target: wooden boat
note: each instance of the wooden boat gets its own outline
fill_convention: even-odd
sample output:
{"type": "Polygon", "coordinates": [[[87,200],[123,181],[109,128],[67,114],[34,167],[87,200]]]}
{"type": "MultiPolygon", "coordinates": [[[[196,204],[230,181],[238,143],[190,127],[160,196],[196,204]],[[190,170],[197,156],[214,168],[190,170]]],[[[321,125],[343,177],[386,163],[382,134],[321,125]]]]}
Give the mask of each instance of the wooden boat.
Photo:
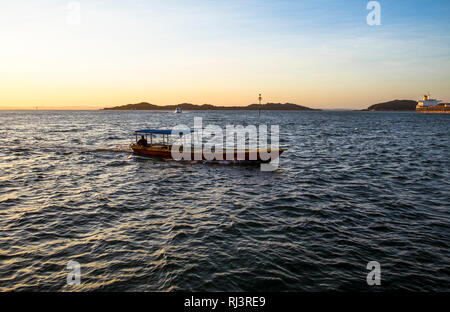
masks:
{"type": "MultiPolygon", "coordinates": [[[[173,159],[172,154],[172,147],[173,145],[170,141],[170,137],[175,135],[181,137],[185,135],[192,134],[194,130],[185,130],[155,129],[147,129],[135,131],[136,142],[130,145],[135,154],[144,156],[168,158],[173,159]],[[153,140],[154,135],[161,135],[161,138],[158,142],[153,140]],[[142,136],[139,141],[138,136],[142,136]],[[141,141],[143,137],[145,140],[141,141]]],[[[247,148],[243,149],[233,148],[222,148],[222,157],[220,157],[220,152],[211,151],[216,154],[216,160],[244,161],[247,162],[268,162],[279,157],[287,149],[283,148],[273,149],[253,149],[247,148]],[[270,155],[271,159],[261,155],[270,155]]],[[[190,150],[190,160],[211,160],[211,155],[206,155],[202,146],[201,148],[191,147],[190,150]]],[[[180,147],[180,152],[183,152],[183,146],[180,147]]]]}

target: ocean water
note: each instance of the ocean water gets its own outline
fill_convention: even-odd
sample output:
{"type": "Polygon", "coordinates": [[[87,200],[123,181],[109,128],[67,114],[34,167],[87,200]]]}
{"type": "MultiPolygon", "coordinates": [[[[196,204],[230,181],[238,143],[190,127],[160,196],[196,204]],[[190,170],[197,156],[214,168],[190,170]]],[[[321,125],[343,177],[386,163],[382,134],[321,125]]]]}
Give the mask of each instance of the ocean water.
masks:
{"type": "Polygon", "coordinates": [[[427,290],[450,291],[450,191],[449,153],[450,149],[450,115],[391,112],[263,112],[260,119],[255,111],[195,112],[176,114],[166,112],[113,111],[0,111],[0,290],[85,291],[226,291],[427,290]],[[280,124],[281,143],[290,147],[281,157],[279,169],[273,172],[262,172],[255,166],[193,162],[179,162],[133,156],[125,147],[133,140],[133,131],[142,128],[170,127],[179,124],[193,125],[193,117],[203,117],[203,124],[280,124]],[[366,283],[368,261],[378,261],[381,267],[381,286],[372,287],[366,283]],[[67,285],[67,263],[72,260],[79,262],[81,267],[81,285],[67,285]]]}

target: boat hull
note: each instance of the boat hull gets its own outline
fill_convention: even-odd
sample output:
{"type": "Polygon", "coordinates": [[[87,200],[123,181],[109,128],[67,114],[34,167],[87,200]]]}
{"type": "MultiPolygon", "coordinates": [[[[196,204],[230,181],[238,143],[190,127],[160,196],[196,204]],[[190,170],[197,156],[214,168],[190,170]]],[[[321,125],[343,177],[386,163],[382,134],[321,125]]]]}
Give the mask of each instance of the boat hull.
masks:
{"type": "Polygon", "coordinates": [[[450,106],[432,106],[430,107],[421,107],[416,108],[416,112],[421,113],[450,113],[450,106]]]}
{"type": "MultiPolygon", "coordinates": [[[[209,160],[219,161],[223,160],[234,161],[257,162],[268,162],[279,157],[286,149],[279,148],[281,149],[242,149],[243,150],[235,149],[226,149],[221,153],[215,153],[213,158],[211,154],[208,156],[200,150],[195,150],[190,153],[190,159],[187,157],[182,160],[209,160]]],[[[170,147],[152,147],[154,146],[145,147],[137,145],[130,145],[135,154],[150,157],[157,157],[173,159],[172,153],[170,147]]]]}

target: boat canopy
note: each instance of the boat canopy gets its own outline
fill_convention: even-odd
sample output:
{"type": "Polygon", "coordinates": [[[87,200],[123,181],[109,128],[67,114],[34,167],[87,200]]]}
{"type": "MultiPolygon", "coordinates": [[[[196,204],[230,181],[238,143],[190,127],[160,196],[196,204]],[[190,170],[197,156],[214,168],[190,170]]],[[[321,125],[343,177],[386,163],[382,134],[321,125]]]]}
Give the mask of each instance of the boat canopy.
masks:
{"type": "Polygon", "coordinates": [[[185,129],[181,130],[171,129],[142,129],[144,130],[139,130],[135,131],[135,134],[153,134],[172,135],[170,134],[177,135],[183,135],[188,134],[194,132],[194,130],[192,129],[185,129]]]}

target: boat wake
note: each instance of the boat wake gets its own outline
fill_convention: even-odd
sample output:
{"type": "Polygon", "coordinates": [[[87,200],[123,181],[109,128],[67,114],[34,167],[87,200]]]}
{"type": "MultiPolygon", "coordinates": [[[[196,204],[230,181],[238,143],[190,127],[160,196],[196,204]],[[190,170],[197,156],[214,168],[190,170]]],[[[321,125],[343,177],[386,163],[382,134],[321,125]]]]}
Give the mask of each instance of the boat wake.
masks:
{"type": "Polygon", "coordinates": [[[111,147],[100,147],[95,149],[95,151],[102,152],[133,152],[131,148],[127,145],[117,145],[119,146],[111,147]]]}

